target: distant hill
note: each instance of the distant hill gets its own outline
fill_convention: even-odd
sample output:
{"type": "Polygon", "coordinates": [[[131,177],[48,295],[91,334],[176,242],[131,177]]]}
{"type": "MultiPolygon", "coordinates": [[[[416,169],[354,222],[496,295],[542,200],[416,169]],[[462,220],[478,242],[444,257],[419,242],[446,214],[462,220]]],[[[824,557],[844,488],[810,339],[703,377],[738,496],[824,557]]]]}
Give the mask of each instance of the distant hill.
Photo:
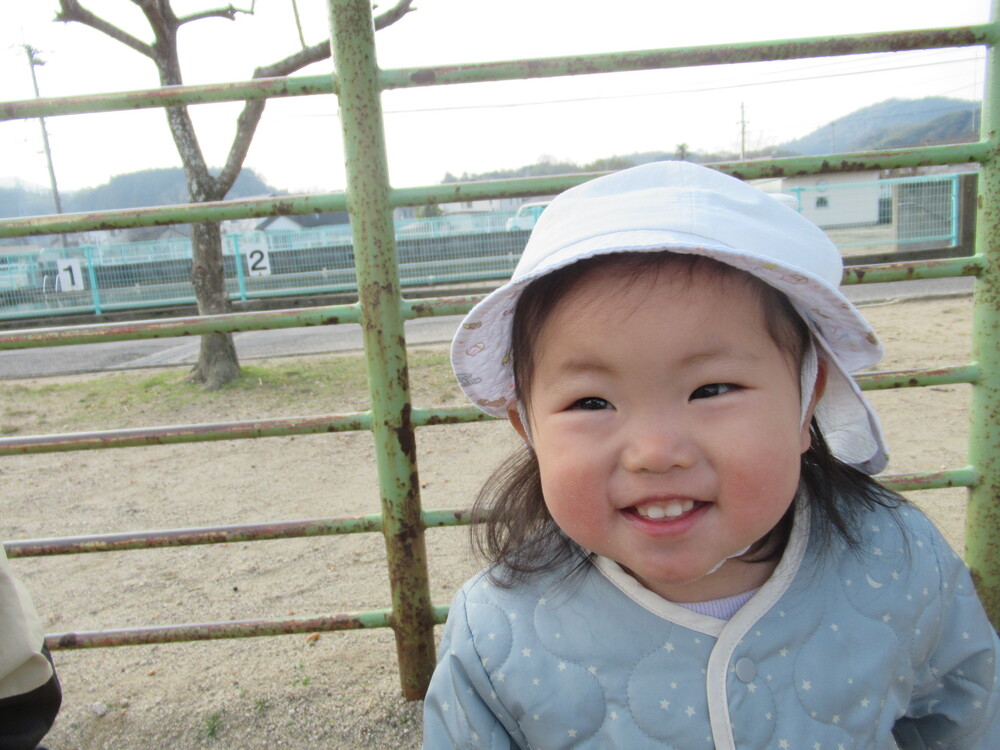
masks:
{"type": "Polygon", "coordinates": [[[978,139],[980,102],[939,97],[932,97],[916,100],[892,99],[858,110],[816,130],[806,136],[783,144],[779,147],[782,151],[808,156],[834,153],[876,150],[948,143],[960,143],[978,139]]]}
{"type": "MultiPolygon", "coordinates": [[[[167,168],[148,170],[115,176],[106,184],[92,188],[61,193],[63,210],[68,213],[187,203],[186,179],[182,168],[167,168]]],[[[48,191],[29,190],[19,187],[0,187],[0,218],[13,218],[26,216],[50,214],[54,212],[52,198],[48,191]]],[[[288,193],[267,185],[253,170],[243,169],[227,197],[240,198],[267,195],[280,195],[288,193]]]]}
{"type": "MultiPolygon", "coordinates": [[[[873,151],[948,143],[963,143],[978,140],[981,107],[979,102],[939,97],[930,97],[917,100],[890,99],[855,111],[798,139],[747,154],[748,159],[822,155],[837,152],[873,151]]],[[[613,156],[582,165],[564,162],[548,161],[518,168],[473,175],[464,174],[460,179],[448,173],[442,182],[527,177],[552,174],[612,170],[655,161],[683,158],[698,163],[733,161],[740,159],[736,152],[700,152],[680,144],[672,151],[652,151],[613,156]]]]}

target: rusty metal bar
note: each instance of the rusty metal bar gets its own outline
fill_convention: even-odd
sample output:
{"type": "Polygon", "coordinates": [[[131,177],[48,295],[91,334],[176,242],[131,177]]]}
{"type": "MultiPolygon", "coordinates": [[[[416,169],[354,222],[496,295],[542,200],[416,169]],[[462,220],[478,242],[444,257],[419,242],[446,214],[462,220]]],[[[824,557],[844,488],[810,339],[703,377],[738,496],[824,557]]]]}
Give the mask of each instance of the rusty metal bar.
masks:
{"type": "Polygon", "coordinates": [[[792,157],[770,160],[718,163],[711,166],[741,179],[750,179],[871,170],[978,162],[989,150],[988,144],[980,143],[959,145],[910,148],[877,152],[861,152],[815,157],[792,157]]]}
{"type": "Polygon", "coordinates": [[[842,285],[850,285],[864,283],[878,283],[952,277],[977,276],[985,266],[985,258],[979,254],[974,256],[934,260],[851,266],[845,267],[842,285]]]}
{"type": "Polygon", "coordinates": [[[878,372],[860,373],[855,378],[862,390],[882,390],[957,384],[969,384],[977,382],[980,370],[977,365],[960,365],[936,368],[878,372]]]}
{"type": "MultiPolygon", "coordinates": [[[[215,332],[233,332],[361,322],[360,305],[335,306],[190,317],[118,323],[8,331],[0,331],[0,350],[79,344],[98,342],[176,337],[215,332]]],[[[870,283],[977,275],[986,264],[983,256],[976,255],[968,257],[846,267],[842,284],[870,283]]],[[[400,314],[404,319],[463,314],[483,297],[471,296],[400,300],[400,314]]]]}
{"type": "MultiPolygon", "coordinates": [[[[46,644],[50,650],[143,645],[208,640],[328,632],[385,627],[394,627],[391,609],[381,609],[362,612],[310,617],[250,620],[110,630],[57,633],[46,636],[46,644]]],[[[443,624],[447,615],[447,607],[437,606],[431,608],[430,616],[434,624],[443,624]]]]}
{"type": "Polygon", "coordinates": [[[123,323],[90,324],[81,326],[43,328],[7,331],[0,331],[0,350],[32,348],[105,342],[191,336],[217,332],[225,333],[329,325],[360,322],[360,308],[356,305],[333,306],[271,311],[237,313],[209,316],[196,316],[155,320],[145,320],[123,323]]]}
{"type": "Polygon", "coordinates": [[[380,513],[363,516],[204,527],[167,530],[146,531],[9,541],[3,543],[9,557],[32,557],[101,552],[232,543],[360,533],[379,532],[382,524],[380,513]]]}
{"type": "MultiPolygon", "coordinates": [[[[251,420],[230,422],[125,429],[0,438],[0,456],[146,446],[260,438],[371,430],[372,418],[370,411],[335,415],[322,415],[251,420]]],[[[411,419],[413,426],[423,426],[488,421],[493,419],[471,405],[430,409],[413,409],[411,419]]]]}
{"type": "Polygon", "coordinates": [[[418,318],[457,315],[463,315],[483,297],[483,295],[448,297],[434,298],[425,298],[410,300],[401,300],[400,310],[406,320],[418,318]]]}
{"type": "MultiPolygon", "coordinates": [[[[342,192],[304,196],[258,199],[243,199],[159,207],[72,214],[60,214],[0,220],[0,237],[18,237],[139,226],[156,226],[197,221],[216,221],[254,217],[293,215],[344,210],[346,198],[342,192]]],[[[989,156],[990,143],[968,144],[902,149],[873,153],[840,154],[835,157],[796,157],[753,162],[718,163],[710,166],[743,179],[854,171],[858,169],[882,169],[978,162],[989,156]]],[[[390,190],[389,201],[392,207],[508,197],[551,194],[596,177],[598,172],[565,176],[464,183],[390,190]]]]}
{"type": "Polygon", "coordinates": [[[603,54],[392,70],[383,71],[381,77],[383,89],[539,78],[618,72],[681,68],[886,52],[893,52],[989,44],[996,30],[989,24],[951,28],[767,41],[603,54]]]}
{"type": "MultiPolygon", "coordinates": [[[[981,45],[992,43],[994,30],[991,24],[948,28],[768,41],[509,61],[377,71],[377,86],[383,90],[456,84],[558,77],[607,73],[773,61],[981,45]]],[[[267,98],[337,93],[337,78],[328,76],[299,76],[213,84],[180,86],[96,95],[15,101],[0,104],[0,121],[18,119],[267,98]]]]}
{"type": "MultiPolygon", "coordinates": [[[[348,534],[381,532],[383,524],[381,513],[361,516],[189,528],[181,529],[145,531],[6,541],[2,542],[8,558],[19,558],[147,549],[234,543],[348,534]]],[[[422,512],[422,523],[425,528],[468,525],[471,508],[432,510],[422,512]]]]}
{"type": "Polygon", "coordinates": [[[440,509],[423,511],[422,515],[423,521],[424,528],[436,528],[458,526],[465,526],[471,524],[471,508],[461,508],[457,509],[440,509]]]}
{"type": "Polygon", "coordinates": [[[44,453],[204,442],[367,430],[371,428],[371,415],[366,412],[345,414],[264,419],[234,422],[98,431],[4,438],[0,439],[0,456],[34,453],[44,453]]]}
{"type": "Polygon", "coordinates": [[[251,620],[162,626],[96,631],[81,631],[46,635],[46,643],[51,650],[139,645],[267,636],[336,631],[382,627],[391,627],[393,623],[391,610],[384,609],[362,612],[310,617],[251,620]]]}
{"type": "MultiPolygon", "coordinates": [[[[209,316],[197,316],[115,323],[0,331],[0,350],[32,348],[105,342],[191,336],[217,332],[227,333],[357,323],[361,323],[361,307],[355,304],[239,313],[209,316]]],[[[481,297],[461,296],[455,297],[425,298],[401,301],[400,312],[404,319],[465,314],[481,297]]]]}
{"type": "Polygon", "coordinates": [[[879,481],[899,492],[941,489],[960,487],[972,487],[978,479],[976,469],[970,465],[959,469],[880,476],[879,481]]]}
{"type": "Polygon", "coordinates": [[[328,75],[252,79],[248,81],[171,86],[160,88],[67,97],[49,97],[0,103],[0,121],[39,117],[38,112],[50,113],[43,116],[66,115],[131,110],[285,97],[336,93],[336,78],[328,75]]]}
{"type": "MultiPolygon", "coordinates": [[[[969,460],[978,472],[978,481],[971,487],[966,522],[966,557],[981,600],[995,627],[1000,627],[1000,340],[1000,190],[1000,164],[996,159],[1000,144],[1000,59],[996,45],[988,49],[981,127],[983,139],[991,142],[991,155],[981,165],[978,181],[976,252],[985,258],[984,270],[976,277],[973,295],[973,360],[980,366],[980,375],[972,391],[970,411],[969,460]]],[[[1000,0],[992,0],[991,22],[1000,23],[1000,0]]]]}
{"type": "Polygon", "coordinates": [[[329,0],[334,66],[340,77],[340,116],[346,156],[348,208],[351,220],[371,399],[372,427],[375,443],[402,695],[410,700],[423,697],[436,661],[426,551],[422,525],[414,427],[412,421],[405,335],[401,310],[398,272],[372,16],[368,0],[329,0]]]}
{"type": "Polygon", "coordinates": [[[67,214],[60,214],[0,220],[0,237],[15,237],[144,226],[156,226],[207,221],[343,211],[345,207],[345,196],[341,193],[269,198],[234,199],[222,201],[67,214]]]}

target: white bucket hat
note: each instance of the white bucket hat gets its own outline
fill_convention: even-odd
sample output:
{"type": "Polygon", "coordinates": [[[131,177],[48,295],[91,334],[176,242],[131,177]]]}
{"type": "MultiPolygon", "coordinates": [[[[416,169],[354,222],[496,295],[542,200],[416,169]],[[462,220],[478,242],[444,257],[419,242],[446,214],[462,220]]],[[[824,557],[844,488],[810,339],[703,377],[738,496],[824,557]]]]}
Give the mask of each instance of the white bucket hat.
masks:
{"type": "Polygon", "coordinates": [[[816,407],[815,418],[835,457],[871,475],[882,470],[888,460],[879,421],[849,373],[875,365],[882,357],[882,348],[871,326],[838,289],[844,269],[839,251],[819,228],[778,200],[741,181],[711,169],[689,163],[672,161],[645,164],[590,181],[559,194],[540,216],[510,281],[484,298],[465,317],[452,343],[452,364],[461,386],[472,402],[491,416],[506,417],[508,408],[516,405],[512,364],[509,355],[513,313],[522,290],[535,279],[582,259],[618,252],[666,251],[704,256],[745,271],[785,294],[810,329],[821,356],[828,363],[826,387],[816,407]]]}

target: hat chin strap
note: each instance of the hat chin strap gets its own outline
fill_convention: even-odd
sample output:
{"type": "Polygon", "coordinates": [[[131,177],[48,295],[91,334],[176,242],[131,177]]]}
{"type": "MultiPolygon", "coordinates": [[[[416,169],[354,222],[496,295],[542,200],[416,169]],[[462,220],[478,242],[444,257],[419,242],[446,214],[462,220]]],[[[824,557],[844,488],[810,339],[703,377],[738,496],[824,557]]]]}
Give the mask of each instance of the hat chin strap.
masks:
{"type": "Polygon", "coordinates": [[[819,370],[819,361],[817,351],[810,334],[808,346],[802,357],[800,372],[800,392],[801,396],[800,429],[805,426],[816,387],[819,370]]]}
{"type": "Polygon", "coordinates": [[[516,403],[516,409],[524,432],[523,439],[529,448],[533,447],[531,431],[527,410],[523,401],[518,400],[516,403]]]}
{"type": "MultiPolygon", "coordinates": [[[[808,418],[817,381],[819,370],[819,361],[817,352],[811,335],[810,334],[808,346],[803,354],[800,375],[801,408],[800,413],[800,429],[805,425],[808,418]]],[[[716,572],[728,561],[742,556],[754,545],[751,544],[722,560],[704,575],[708,576],[716,572]]]]}

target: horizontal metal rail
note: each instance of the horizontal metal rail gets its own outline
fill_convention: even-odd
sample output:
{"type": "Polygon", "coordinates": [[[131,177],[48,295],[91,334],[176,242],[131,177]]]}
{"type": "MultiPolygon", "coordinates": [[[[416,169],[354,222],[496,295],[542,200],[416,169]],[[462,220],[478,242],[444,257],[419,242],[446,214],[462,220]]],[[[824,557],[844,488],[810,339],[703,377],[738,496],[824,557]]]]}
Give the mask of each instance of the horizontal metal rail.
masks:
{"type": "MultiPolygon", "coordinates": [[[[160,626],[96,631],[79,631],[47,635],[45,641],[50,650],[143,645],[238,638],[341,631],[395,626],[391,609],[383,609],[363,612],[305,617],[265,619],[160,626]]],[[[432,607],[432,616],[435,624],[443,622],[447,613],[447,607],[432,607]]]]}
{"type": "Polygon", "coordinates": [[[973,364],[924,369],[917,369],[868,373],[860,373],[854,377],[863,391],[886,390],[917,387],[929,387],[954,384],[973,384],[978,382],[980,371],[978,366],[973,364]]]}
{"type": "MultiPolygon", "coordinates": [[[[948,28],[699,46],[667,49],[505,61],[486,63],[381,70],[378,74],[380,89],[386,90],[468,83],[506,81],[609,73],[775,61],[993,44],[994,27],[988,24],[948,28]]],[[[0,104],[0,121],[54,116],[310,95],[338,93],[339,88],[336,76],[323,75],[257,79],[250,81],[180,86],[95,95],[24,100],[0,104]]]]}
{"type": "Polygon", "coordinates": [[[969,466],[963,468],[928,472],[909,473],[903,474],[882,476],[878,478],[881,483],[899,492],[954,488],[959,487],[973,487],[980,477],[974,468],[969,466]]]}
{"type": "MultiPolygon", "coordinates": [[[[0,331],[0,350],[188,336],[214,332],[236,332],[353,323],[360,323],[360,305],[353,304],[321,307],[141,321],[7,331],[0,331]]],[[[984,259],[980,255],[970,257],[845,267],[842,283],[846,285],[977,275],[983,268],[984,259]]],[[[472,295],[400,301],[400,314],[405,319],[465,314],[483,295],[472,295]]]]}
{"type": "MultiPolygon", "coordinates": [[[[346,209],[346,197],[342,192],[275,198],[241,199],[168,206],[68,214],[59,214],[0,220],[0,237],[18,237],[143,226],[158,226],[183,223],[342,211],[346,209]]],[[[743,179],[762,178],[981,162],[993,153],[989,142],[810,157],[792,157],[763,161],[718,163],[710,166],[743,179]]],[[[450,183],[445,185],[390,190],[389,200],[392,207],[554,194],[604,173],[584,173],[557,177],[523,178],[485,182],[450,183]]]]}
{"type": "MultiPolygon", "coordinates": [[[[3,543],[8,557],[34,557],[204,545],[378,532],[382,532],[382,515],[378,513],[360,516],[297,520],[291,521],[197,527],[179,529],[113,533],[11,541],[3,543]]],[[[425,528],[466,525],[470,516],[470,509],[423,511],[422,518],[425,528]]]]}
{"type": "MultiPolygon", "coordinates": [[[[0,350],[46,347],[120,341],[192,336],[217,332],[227,333],[342,324],[360,323],[360,307],[354,304],[283,310],[252,312],[115,323],[0,331],[0,350]]],[[[400,312],[405,319],[409,319],[464,314],[479,300],[481,296],[457,296],[401,301],[400,312]]]]}
{"type": "MultiPolygon", "coordinates": [[[[0,438],[0,456],[149,446],[193,443],[370,430],[372,425],[371,414],[366,411],[357,413],[261,419],[230,422],[167,426],[0,438]]],[[[425,426],[486,421],[494,419],[472,405],[426,409],[413,408],[412,415],[413,426],[425,426]]]]}

